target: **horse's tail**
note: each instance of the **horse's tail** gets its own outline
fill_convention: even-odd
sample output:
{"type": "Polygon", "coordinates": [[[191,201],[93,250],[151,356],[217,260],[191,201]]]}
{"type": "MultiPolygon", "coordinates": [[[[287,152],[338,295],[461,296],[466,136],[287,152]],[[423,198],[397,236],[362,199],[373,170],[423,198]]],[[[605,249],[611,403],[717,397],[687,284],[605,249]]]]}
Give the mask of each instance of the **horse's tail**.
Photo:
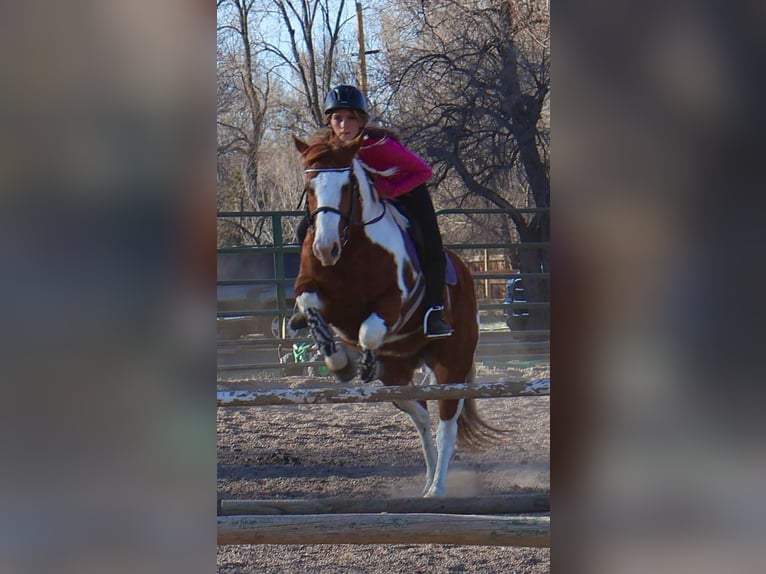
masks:
{"type": "MultiPolygon", "coordinates": [[[[465,398],[463,404],[463,408],[460,416],[458,420],[458,435],[457,433],[458,446],[471,450],[483,450],[498,443],[502,436],[513,431],[509,429],[499,429],[489,424],[481,418],[477,410],[476,399],[470,398],[465,398]]],[[[467,380],[468,383],[473,383],[475,374],[473,366],[467,380]]]]}

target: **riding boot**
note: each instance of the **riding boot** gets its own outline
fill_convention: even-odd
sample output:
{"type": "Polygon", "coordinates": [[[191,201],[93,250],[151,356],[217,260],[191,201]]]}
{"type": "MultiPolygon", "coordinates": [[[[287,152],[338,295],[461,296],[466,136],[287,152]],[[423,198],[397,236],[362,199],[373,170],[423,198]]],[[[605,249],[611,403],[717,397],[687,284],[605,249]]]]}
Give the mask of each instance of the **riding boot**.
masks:
{"type": "Polygon", "coordinates": [[[444,303],[443,294],[445,283],[445,256],[443,250],[438,256],[424,257],[423,269],[426,282],[426,290],[424,298],[426,306],[426,310],[423,323],[424,333],[429,338],[445,337],[451,335],[453,330],[446,320],[444,313],[444,303]],[[441,264],[436,262],[441,259],[441,264]]]}
{"type": "Polygon", "coordinates": [[[430,338],[445,337],[451,335],[453,330],[447,322],[444,313],[444,298],[446,262],[441,236],[432,202],[427,188],[425,184],[417,187],[407,194],[397,197],[397,201],[404,205],[407,214],[411,221],[418,226],[420,233],[412,236],[421,240],[416,242],[419,253],[426,286],[424,299],[426,306],[426,310],[423,322],[424,334],[430,338]]]}

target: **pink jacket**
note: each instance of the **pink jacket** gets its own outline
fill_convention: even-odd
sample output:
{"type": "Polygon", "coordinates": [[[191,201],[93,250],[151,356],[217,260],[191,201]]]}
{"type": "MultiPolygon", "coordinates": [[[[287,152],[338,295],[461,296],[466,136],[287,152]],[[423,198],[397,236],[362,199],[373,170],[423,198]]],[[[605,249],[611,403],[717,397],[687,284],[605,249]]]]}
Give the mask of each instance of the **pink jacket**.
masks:
{"type": "Polygon", "coordinates": [[[416,187],[428,181],[432,175],[432,169],[425,161],[391,137],[382,137],[366,136],[360,150],[357,155],[364,163],[378,171],[383,171],[396,166],[397,172],[390,176],[375,176],[375,186],[382,197],[391,199],[410,192],[416,187]]]}

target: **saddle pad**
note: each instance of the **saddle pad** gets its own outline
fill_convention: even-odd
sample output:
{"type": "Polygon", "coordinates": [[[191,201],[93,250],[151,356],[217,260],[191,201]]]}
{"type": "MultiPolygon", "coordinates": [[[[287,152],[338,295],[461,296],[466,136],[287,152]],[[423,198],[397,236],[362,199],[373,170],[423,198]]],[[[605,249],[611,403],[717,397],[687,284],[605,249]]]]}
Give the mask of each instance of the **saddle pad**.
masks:
{"type": "MultiPolygon", "coordinates": [[[[406,248],[409,256],[413,262],[418,273],[422,273],[422,266],[421,266],[415,245],[409,234],[403,230],[402,231],[404,236],[406,248]]],[[[446,260],[445,279],[446,283],[453,286],[457,284],[457,274],[452,260],[445,251],[443,254],[446,260]]]]}
{"type": "Polygon", "coordinates": [[[443,253],[446,259],[446,283],[453,286],[457,284],[458,280],[456,270],[451,257],[448,256],[446,252],[443,253]]]}
{"type": "MultiPolygon", "coordinates": [[[[400,217],[396,219],[403,237],[407,252],[415,267],[418,273],[422,273],[422,268],[415,244],[403,223],[401,212],[397,212],[400,217]]],[[[447,284],[453,286],[457,284],[457,274],[451,258],[444,252],[446,263],[445,279],[447,284]]]]}

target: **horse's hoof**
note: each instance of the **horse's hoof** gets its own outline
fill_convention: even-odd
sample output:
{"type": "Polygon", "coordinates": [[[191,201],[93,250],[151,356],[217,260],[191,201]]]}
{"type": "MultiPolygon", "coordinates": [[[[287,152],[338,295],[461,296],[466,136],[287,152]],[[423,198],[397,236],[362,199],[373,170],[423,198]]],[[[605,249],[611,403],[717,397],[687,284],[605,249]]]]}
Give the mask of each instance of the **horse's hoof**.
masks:
{"type": "Polygon", "coordinates": [[[359,364],[360,377],[364,383],[369,383],[377,378],[377,362],[374,357],[373,353],[369,350],[365,350],[362,354],[359,364]]]}
{"type": "Polygon", "coordinates": [[[374,363],[371,365],[360,365],[360,376],[361,380],[365,383],[369,383],[377,378],[377,371],[376,364],[374,363]]]}
{"type": "Polygon", "coordinates": [[[426,493],[424,496],[426,498],[440,498],[445,496],[445,493],[433,487],[431,487],[426,493]]]}
{"type": "Polygon", "coordinates": [[[289,319],[288,323],[288,327],[291,331],[296,332],[301,331],[299,330],[307,329],[309,325],[306,317],[303,313],[297,312],[289,319]]]}
{"type": "Polygon", "coordinates": [[[354,378],[356,374],[356,370],[353,362],[349,360],[345,367],[337,371],[333,371],[333,374],[337,377],[340,382],[345,383],[350,382],[354,378]]]}

